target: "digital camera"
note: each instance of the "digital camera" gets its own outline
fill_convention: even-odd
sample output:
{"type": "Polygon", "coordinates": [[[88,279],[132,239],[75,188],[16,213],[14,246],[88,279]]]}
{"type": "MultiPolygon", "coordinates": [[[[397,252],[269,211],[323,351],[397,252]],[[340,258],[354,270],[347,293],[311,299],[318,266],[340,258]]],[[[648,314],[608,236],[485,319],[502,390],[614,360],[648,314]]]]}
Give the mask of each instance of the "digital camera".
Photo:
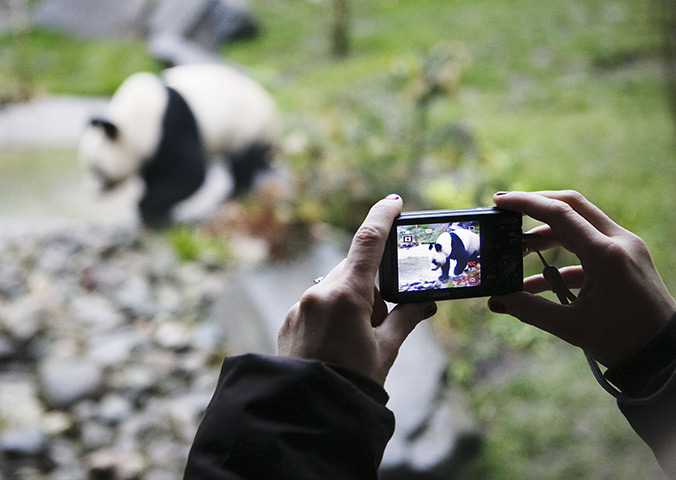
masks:
{"type": "Polygon", "coordinates": [[[395,220],[387,241],[379,271],[379,282],[382,295],[387,302],[402,303],[444,300],[505,294],[523,289],[522,214],[489,207],[487,208],[409,212],[403,213],[395,220]]]}

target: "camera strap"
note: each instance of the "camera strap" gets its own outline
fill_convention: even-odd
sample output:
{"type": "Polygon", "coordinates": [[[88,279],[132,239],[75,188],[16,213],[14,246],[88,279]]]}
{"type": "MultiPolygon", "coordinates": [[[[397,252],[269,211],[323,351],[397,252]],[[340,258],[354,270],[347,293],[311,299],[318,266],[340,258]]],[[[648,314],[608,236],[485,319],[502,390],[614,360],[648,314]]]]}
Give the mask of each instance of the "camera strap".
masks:
{"type": "MultiPolygon", "coordinates": [[[[585,356],[592,372],[595,378],[601,387],[623,404],[634,405],[647,405],[655,402],[662,398],[672,387],[676,380],[676,368],[662,387],[652,394],[644,397],[632,397],[625,394],[613,386],[604,376],[598,363],[590,354],[583,350],[585,356]]],[[[560,303],[564,305],[570,304],[577,298],[570,290],[567,286],[559,270],[555,267],[548,264],[541,253],[537,250],[534,250],[538,255],[544,266],[543,275],[552,290],[558,298],[560,303]]]]}

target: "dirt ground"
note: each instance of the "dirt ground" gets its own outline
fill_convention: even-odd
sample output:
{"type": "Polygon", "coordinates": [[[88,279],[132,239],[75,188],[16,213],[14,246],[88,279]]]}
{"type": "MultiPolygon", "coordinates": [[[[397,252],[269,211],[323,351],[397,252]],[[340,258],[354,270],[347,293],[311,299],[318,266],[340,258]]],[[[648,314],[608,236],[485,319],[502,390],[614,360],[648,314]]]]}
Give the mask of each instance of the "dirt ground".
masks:
{"type": "Polygon", "coordinates": [[[429,254],[429,249],[428,245],[420,245],[406,249],[398,249],[399,263],[399,284],[409,284],[415,282],[432,282],[436,280],[441,273],[440,270],[432,271],[430,267],[429,254]]]}
{"type": "MultiPolygon", "coordinates": [[[[398,249],[399,263],[399,286],[408,285],[416,282],[425,283],[434,283],[441,274],[441,270],[432,270],[430,266],[429,255],[429,247],[426,245],[420,245],[406,249],[398,249]]],[[[451,283],[449,282],[445,287],[476,286],[480,281],[480,269],[465,272],[451,283]]],[[[451,268],[455,265],[453,261],[451,268]]]]}

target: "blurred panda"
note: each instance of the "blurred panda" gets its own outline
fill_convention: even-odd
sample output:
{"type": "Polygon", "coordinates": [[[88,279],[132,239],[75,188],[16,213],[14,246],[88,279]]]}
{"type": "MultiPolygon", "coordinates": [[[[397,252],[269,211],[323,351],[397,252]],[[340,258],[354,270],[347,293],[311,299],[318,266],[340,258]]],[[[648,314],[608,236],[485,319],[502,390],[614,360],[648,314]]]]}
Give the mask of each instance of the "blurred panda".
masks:
{"type": "Polygon", "coordinates": [[[161,226],[176,222],[196,221],[209,217],[226,198],[244,193],[251,188],[258,174],[267,170],[272,157],[277,134],[277,109],[269,93],[257,83],[232,66],[218,64],[177,66],[164,71],[161,76],[143,72],[134,74],[125,80],[112,97],[104,117],[92,119],[83,133],[79,147],[80,161],[101,190],[108,190],[133,177],[140,177],[144,186],[138,209],[142,220],[148,226],[161,226]]]}

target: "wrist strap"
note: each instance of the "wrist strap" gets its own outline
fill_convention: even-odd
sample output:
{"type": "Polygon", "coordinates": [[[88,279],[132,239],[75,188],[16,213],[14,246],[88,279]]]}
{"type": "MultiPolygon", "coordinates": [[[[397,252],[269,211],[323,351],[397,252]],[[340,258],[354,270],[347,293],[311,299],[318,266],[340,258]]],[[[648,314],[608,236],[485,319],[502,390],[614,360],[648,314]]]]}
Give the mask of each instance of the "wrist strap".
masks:
{"type": "MultiPolygon", "coordinates": [[[[606,378],[601,371],[599,364],[591,355],[584,351],[585,356],[592,372],[597,381],[601,386],[605,390],[623,404],[632,405],[645,405],[653,403],[659,400],[676,385],[676,365],[664,384],[652,394],[640,397],[630,396],[615,388],[606,378]]],[[[561,304],[568,304],[577,298],[568,288],[565,281],[556,267],[548,265],[546,261],[540,252],[535,250],[544,265],[543,275],[552,290],[557,296],[561,304]]],[[[676,313],[672,318],[670,324],[676,325],[676,313]]]]}

